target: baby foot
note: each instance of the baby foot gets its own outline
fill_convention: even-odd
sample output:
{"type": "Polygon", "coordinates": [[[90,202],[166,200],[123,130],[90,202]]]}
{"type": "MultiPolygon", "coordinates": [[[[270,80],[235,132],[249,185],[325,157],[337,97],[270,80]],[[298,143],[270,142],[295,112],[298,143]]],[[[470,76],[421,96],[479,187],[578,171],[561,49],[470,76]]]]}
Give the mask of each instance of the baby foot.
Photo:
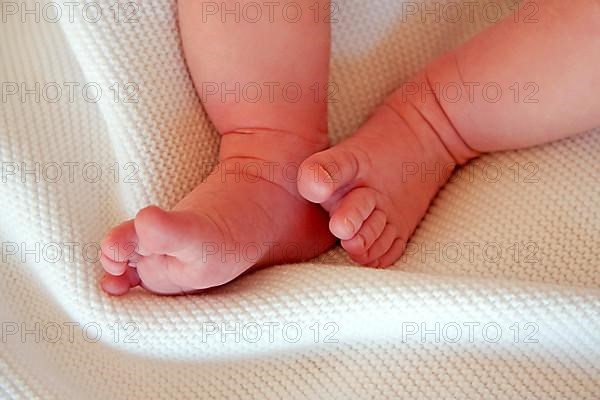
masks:
{"type": "Polygon", "coordinates": [[[329,229],[336,236],[354,261],[367,266],[378,267],[389,266],[401,256],[409,239],[438,191],[448,179],[455,166],[463,163],[477,154],[462,141],[433,95],[424,76],[416,80],[433,97],[423,102],[420,93],[409,96],[398,90],[385,102],[353,136],[336,146],[311,156],[303,162],[299,171],[298,186],[300,194],[308,200],[322,205],[330,214],[329,229]],[[316,170],[319,178],[314,179],[316,170]]]}
{"type": "MultiPolygon", "coordinates": [[[[327,250],[335,241],[327,229],[327,214],[322,208],[303,199],[297,192],[295,178],[300,160],[318,150],[299,141],[281,148],[293,148],[299,158],[294,167],[294,158],[290,157],[291,163],[268,162],[258,158],[230,157],[220,163],[209,177],[170,211],[153,206],[142,209],[135,218],[114,228],[103,241],[101,259],[106,275],[102,282],[103,289],[110,294],[121,295],[139,283],[145,288],[155,293],[172,294],[186,293],[227,283],[248,270],[268,265],[306,260],[327,250]],[[282,179],[283,176],[294,176],[291,180],[282,179]]],[[[248,146],[261,145],[260,138],[252,138],[248,146]]]]}

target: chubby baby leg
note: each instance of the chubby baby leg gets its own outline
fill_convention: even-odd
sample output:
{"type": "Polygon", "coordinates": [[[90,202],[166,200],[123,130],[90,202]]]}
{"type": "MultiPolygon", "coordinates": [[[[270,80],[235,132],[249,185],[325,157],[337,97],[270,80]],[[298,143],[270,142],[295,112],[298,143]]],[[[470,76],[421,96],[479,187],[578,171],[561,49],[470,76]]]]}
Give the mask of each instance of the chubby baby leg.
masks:
{"type": "MultiPolygon", "coordinates": [[[[169,294],[185,293],[227,283],[247,270],[273,264],[305,260],[323,252],[335,242],[327,227],[327,213],[320,207],[299,196],[296,184],[297,168],[305,158],[328,147],[325,97],[315,97],[315,89],[324,94],[327,83],[330,41],[329,24],[323,20],[316,21],[309,11],[315,0],[294,1],[294,7],[305,7],[301,21],[290,21],[285,14],[261,11],[259,21],[235,16],[235,8],[246,9],[244,2],[212,3],[217,9],[205,10],[205,3],[192,0],[179,0],[179,12],[181,33],[187,63],[198,94],[213,123],[222,136],[219,164],[206,180],[169,211],[152,205],[139,211],[133,220],[123,223],[109,232],[102,245],[102,263],[106,272],[102,287],[111,294],[121,295],[138,283],[154,293],[169,294]]],[[[262,5],[248,1],[254,7],[262,5]]]]}
{"type": "Polygon", "coordinates": [[[300,170],[298,188],[304,198],[323,205],[330,213],[329,228],[356,262],[371,266],[387,266],[397,260],[404,250],[407,241],[417,226],[440,187],[446,182],[453,168],[484,152],[521,148],[563,138],[600,125],[600,75],[597,70],[600,59],[600,37],[597,26],[600,15],[600,3],[581,0],[567,2],[556,0],[525,1],[522,7],[529,7],[532,2],[537,10],[536,21],[515,21],[512,16],[475,37],[457,49],[438,58],[413,80],[394,92],[353,136],[335,147],[313,155],[304,162],[300,170]],[[310,179],[310,171],[320,171],[320,180],[310,179]],[[489,86],[501,92],[487,92],[489,86]]]}

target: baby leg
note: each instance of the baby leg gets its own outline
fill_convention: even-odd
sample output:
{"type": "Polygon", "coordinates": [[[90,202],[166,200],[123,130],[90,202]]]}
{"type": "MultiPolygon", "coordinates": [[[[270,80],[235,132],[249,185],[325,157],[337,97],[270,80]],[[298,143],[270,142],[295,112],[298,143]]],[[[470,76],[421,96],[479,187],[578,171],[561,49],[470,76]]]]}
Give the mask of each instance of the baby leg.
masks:
{"type": "Polygon", "coordinates": [[[394,92],[353,136],[339,145],[309,157],[301,167],[298,185],[300,193],[308,200],[322,204],[330,213],[330,229],[355,261],[370,266],[387,266],[397,260],[435,195],[448,178],[453,168],[484,152],[521,148],[556,140],[600,125],[600,75],[597,68],[600,63],[600,2],[540,0],[524,2],[523,8],[535,5],[537,22],[510,17],[480,34],[457,49],[438,58],[413,80],[394,92]],[[310,179],[309,171],[321,171],[320,180],[310,179]]]}
{"type": "Polygon", "coordinates": [[[330,41],[329,24],[323,20],[315,20],[309,8],[314,6],[314,0],[293,1],[292,7],[302,7],[301,13],[281,12],[286,3],[258,3],[250,1],[207,3],[190,0],[179,0],[179,14],[183,45],[188,66],[197,91],[213,123],[222,136],[219,164],[209,177],[170,211],[153,206],[142,209],[135,218],[112,230],[104,240],[102,262],[107,273],[102,285],[108,293],[124,295],[137,280],[136,273],[127,267],[133,263],[144,287],[156,293],[170,294],[186,292],[224,284],[249,269],[279,263],[305,260],[323,252],[335,242],[327,228],[327,216],[322,208],[305,200],[297,192],[296,177],[299,165],[308,156],[327,147],[326,101],[315,92],[323,93],[327,83],[330,41]],[[127,251],[132,242],[136,247],[135,255],[127,251]]]}

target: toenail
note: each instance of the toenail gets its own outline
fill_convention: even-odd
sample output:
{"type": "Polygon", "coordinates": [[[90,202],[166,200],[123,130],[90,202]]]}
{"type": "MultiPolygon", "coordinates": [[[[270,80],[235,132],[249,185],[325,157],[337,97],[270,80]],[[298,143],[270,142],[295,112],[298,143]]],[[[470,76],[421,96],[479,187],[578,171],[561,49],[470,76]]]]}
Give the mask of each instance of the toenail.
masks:
{"type": "Polygon", "coordinates": [[[320,164],[318,164],[319,176],[319,177],[324,176],[325,178],[324,182],[327,183],[331,183],[333,182],[333,178],[332,177],[326,169],[320,164]]]}
{"type": "Polygon", "coordinates": [[[361,235],[357,235],[357,240],[358,240],[361,247],[362,248],[364,249],[366,246],[366,242],[363,236],[361,235]]]}
{"type": "Polygon", "coordinates": [[[353,223],[348,218],[344,218],[344,224],[348,232],[352,233],[355,231],[355,227],[353,223]]]}

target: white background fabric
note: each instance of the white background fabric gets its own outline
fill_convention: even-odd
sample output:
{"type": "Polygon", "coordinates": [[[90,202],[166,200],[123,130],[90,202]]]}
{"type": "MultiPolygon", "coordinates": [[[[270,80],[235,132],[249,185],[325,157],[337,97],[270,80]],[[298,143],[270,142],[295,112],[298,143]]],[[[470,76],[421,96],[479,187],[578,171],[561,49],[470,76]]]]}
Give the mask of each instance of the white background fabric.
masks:
{"type": "MultiPolygon", "coordinates": [[[[151,202],[168,208],[198,184],[207,171],[201,164],[214,162],[219,143],[194,91],[181,52],[175,1],[151,0],[139,7],[138,24],[116,23],[112,15],[92,24],[82,18],[80,3],[73,22],[63,16],[58,23],[6,16],[0,25],[0,81],[33,84],[95,83],[104,90],[98,103],[87,102],[79,90],[71,103],[65,94],[55,103],[32,96],[5,96],[0,105],[0,159],[2,166],[0,233],[2,240],[0,379],[1,398],[304,398],[466,398],[597,398],[600,388],[600,160],[600,136],[597,131],[529,150],[490,154],[464,167],[440,193],[412,239],[409,254],[388,270],[374,270],[353,265],[338,248],[310,263],[266,269],[200,295],[162,298],[137,290],[122,298],[109,298],[97,288],[102,269],[83,255],[83,245],[97,243],[108,229],[151,202]],[[73,181],[7,173],[8,164],[28,167],[80,162],[73,181]],[[110,87],[117,82],[138,84],[138,103],[116,102],[110,87]],[[84,178],[80,169],[86,162],[101,166],[103,177],[97,183],[84,178]],[[207,334],[209,328],[237,325],[239,335],[207,334]],[[261,341],[254,342],[250,327],[263,326],[261,341]],[[472,342],[466,338],[468,323],[478,323],[472,342]],[[63,327],[61,336],[52,344],[53,323],[63,327]],[[462,339],[452,344],[454,326],[462,327],[462,339]],[[437,322],[443,330],[421,337],[422,327],[434,330],[437,322]],[[132,168],[136,168],[135,183],[123,182],[132,168]],[[79,323],[70,338],[64,323],[79,323]],[[65,253],[72,242],[78,243],[72,259],[65,253]],[[264,326],[277,324],[271,341],[264,326]],[[480,330],[485,324],[493,324],[486,337],[480,330]],[[101,340],[92,344],[97,328],[101,329],[101,340]],[[15,336],[7,334],[15,325],[20,330],[15,336]],[[114,180],[114,163],[121,174],[114,180]],[[283,323],[295,329],[282,332],[283,323]],[[54,261],[56,247],[63,252],[54,261]],[[406,335],[415,326],[419,334],[406,335]],[[296,328],[302,332],[294,344],[296,328]]],[[[492,21],[475,12],[476,21],[437,22],[404,15],[401,1],[347,1],[338,4],[338,22],[333,24],[332,81],[339,87],[338,101],[330,106],[330,130],[333,143],[352,133],[389,91],[413,75],[436,55],[470,37],[492,21]]],[[[97,2],[107,14],[113,2],[97,2]]],[[[509,2],[501,2],[502,9],[507,13],[509,2]]]]}

